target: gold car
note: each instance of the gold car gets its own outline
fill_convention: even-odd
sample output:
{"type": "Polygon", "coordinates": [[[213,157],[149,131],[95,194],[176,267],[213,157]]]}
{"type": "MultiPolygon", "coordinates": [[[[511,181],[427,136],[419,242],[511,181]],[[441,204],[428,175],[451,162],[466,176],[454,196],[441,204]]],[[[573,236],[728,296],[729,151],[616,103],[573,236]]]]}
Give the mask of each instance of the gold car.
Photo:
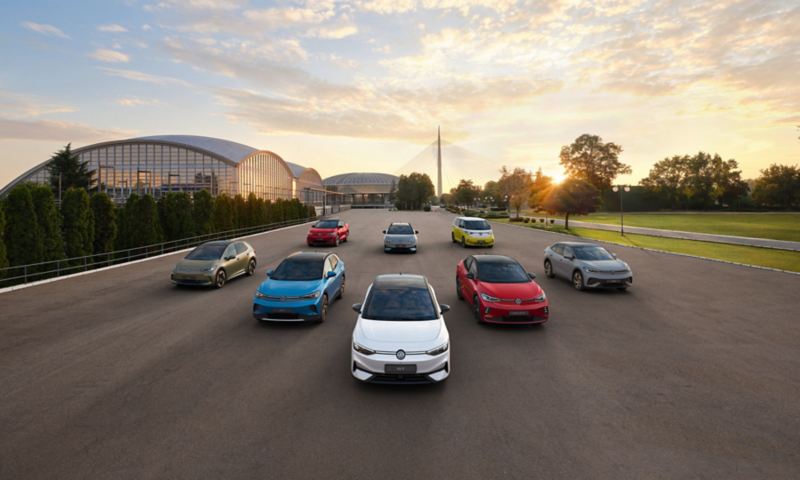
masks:
{"type": "Polygon", "coordinates": [[[489,222],[484,219],[475,217],[457,217],[453,222],[451,238],[454,243],[460,243],[463,247],[472,246],[480,246],[493,247],[495,240],[493,232],[489,222]]]}
{"type": "Polygon", "coordinates": [[[256,255],[253,247],[244,241],[224,240],[208,242],[198,246],[176,265],[171,274],[172,282],[179,285],[212,285],[218,288],[223,287],[227,281],[241,275],[254,275],[256,268],[256,255]]]}

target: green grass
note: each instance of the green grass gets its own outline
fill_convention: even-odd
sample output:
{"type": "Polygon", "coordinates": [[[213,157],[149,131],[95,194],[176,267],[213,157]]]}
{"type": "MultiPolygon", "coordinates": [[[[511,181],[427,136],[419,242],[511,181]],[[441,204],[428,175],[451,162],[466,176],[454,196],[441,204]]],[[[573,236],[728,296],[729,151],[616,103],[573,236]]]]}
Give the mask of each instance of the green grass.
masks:
{"type": "MultiPolygon", "coordinates": [[[[572,227],[568,232],[562,227],[554,226],[546,229],[550,231],[572,234],[578,237],[612,242],[630,246],[654,249],[703,257],[797,272],[800,272],[800,252],[706,242],[700,241],[675,239],[633,234],[627,234],[623,237],[617,232],[572,227]]],[[[538,224],[515,223],[513,225],[521,225],[531,228],[544,229],[538,224]]],[[[506,219],[494,220],[500,223],[509,223],[506,219]]]]}
{"type": "MultiPolygon", "coordinates": [[[[781,213],[629,213],[624,215],[624,224],[632,226],[704,233],[752,237],[793,241],[800,241],[800,214],[781,213]]],[[[570,220],[591,222],[614,225],[619,225],[620,217],[618,213],[596,213],[585,216],[572,216],[570,220]]],[[[529,214],[540,218],[542,214],[529,214]]]]}

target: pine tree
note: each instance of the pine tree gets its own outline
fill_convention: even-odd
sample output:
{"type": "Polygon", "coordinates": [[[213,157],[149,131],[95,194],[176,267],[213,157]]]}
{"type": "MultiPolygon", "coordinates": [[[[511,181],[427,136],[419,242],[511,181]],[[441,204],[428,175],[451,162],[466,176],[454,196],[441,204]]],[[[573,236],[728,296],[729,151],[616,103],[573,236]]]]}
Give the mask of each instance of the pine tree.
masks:
{"type": "Polygon", "coordinates": [[[132,218],[129,219],[130,235],[133,247],[140,247],[147,246],[159,243],[162,238],[157,205],[152,195],[146,194],[136,201],[132,210],[132,218]]]}
{"type": "Polygon", "coordinates": [[[113,250],[118,231],[116,209],[114,204],[109,196],[104,192],[96,192],[91,196],[90,203],[94,218],[94,237],[93,252],[96,254],[109,252],[113,250]]]}
{"type": "Polygon", "coordinates": [[[79,156],[71,151],[71,144],[67,144],[64,148],[53,155],[50,160],[47,168],[50,175],[50,181],[52,189],[58,195],[60,186],[62,197],[64,192],[70,188],[77,188],[88,189],[91,175],[87,168],[87,162],[81,162],[79,156]]]}
{"type": "Polygon", "coordinates": [[[132,239],[132,233],[134,229],[132,224],[135,214],[136,206],[140,199],[139,194],[133,193],[128,198],[123,208],[118,210],[117,224],[118,228],[116,246],[117,250],[129,249],[134,247],[132,239]]]}
{"type": "Polygon", "coordinates": [[[60,260],[65,258],[64,244],[62,234],[62,220],[61,215],[55,203],[55,197],[50,187],[45,185],[31,184],[31,192],[40,232],[42,236],[43,251],[42,252],[42,261],[60,260]]]}
{"type": "Polygon", "coordinates": [[[195,235],[205,235],[213,232],[214,228],[212,220],[212,215],[214,208],[214,197],[206,190],[202,190],[194,194],[193,203],[193,214],[195,230],[195,235]]]}
{"type": "Polygon", "coordinates": [[[64,193],[61,207],[63,222],[63,234],[65,253],[68,258],[87,256],[93,254],[94,234],[94,219],[90,205],[88,193],[83,189],[72,187],[64,193]]]}
{"type": "Polygon", "coordinates": [[[4,238],[6,246],[8,263],[13,266],[30,264],[42,261],[43,249],[42,237],[37,220],[30,184],[24,183],[16,186],[9,193],[5,201],[5,220],[4,238]]]}

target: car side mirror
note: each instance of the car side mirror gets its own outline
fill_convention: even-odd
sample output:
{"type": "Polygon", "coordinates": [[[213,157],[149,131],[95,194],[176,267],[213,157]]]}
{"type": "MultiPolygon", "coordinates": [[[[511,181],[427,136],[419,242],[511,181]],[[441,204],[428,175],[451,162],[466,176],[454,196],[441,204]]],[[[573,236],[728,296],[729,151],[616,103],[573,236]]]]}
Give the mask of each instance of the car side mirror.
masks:
{"type": "Polygon", "coordinates": [[[528,272],[528,275],[531,280],[535,279],[536,277],[536,275],[534,273],[530,272],[528,272]]]}
{"type": "Polygon", "coordinates": [[[228,261],[233,259],[236,257],[234,256],[229,256],[231,255],[224,257],[224,260],[228,261]]]}
{"type": "Polygon", "coordinates": [[[383,230],[382,233],[385,234],[388,232],[385,230],[383,230]]]}
{"type": "Polygon", "coordinates": [[[470,272],[466,274],[466,278],[472,280],[476,279],[475,278],[475,275],[472,273],[470,272]]]}
{"type": "Polygon", "coordinates": [[[360,313],[361,313],[362,309],[362,305],[361,303],[357,303],[352,305],[352,308],[355,312],[360,313]]]}
{"type": "Polygon", "coordinates": [[[336,272],[334,271],[330,271],[326,273],[326,278],[332,278],[336,276],[336,272]]]}
{"type": "Polygon", "coordinates": [[[575,259],[574,255],[569,255],[564,257],[568,260],[573,260],[575,259]]]}
{"type": "Polygon", "coordinates": [[[414,234],[419,234],[419,231],[417,230],[413,231],[416,233],[414,234]]]}
{"type": "Polygon", "coordinates": [[[445,304],[441,304],[439,305],[441,312],[441,314],[444,314],[450,311],[451,309],[451,307],[449,305],[445,304]]]}
{"type": "Polygon", "coordinates": [[[618,258],[617,255],[618,254],[612,253],[611,254],[614,259],[617,259],[618,258]]]}
{"type": "Polygon", "coordinates": [[[266,276],[269,277],[271,277],[274,272],[274,270],[272,269],[268,269],[266,272],[266,276]]]}

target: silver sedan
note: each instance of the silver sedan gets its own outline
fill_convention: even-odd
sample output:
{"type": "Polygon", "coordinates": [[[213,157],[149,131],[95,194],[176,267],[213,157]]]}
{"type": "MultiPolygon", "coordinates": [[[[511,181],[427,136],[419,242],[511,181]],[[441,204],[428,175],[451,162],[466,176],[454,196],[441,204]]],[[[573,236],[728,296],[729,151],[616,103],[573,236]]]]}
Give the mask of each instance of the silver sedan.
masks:
{"type": "Polygon", "coordinates": [[[392,251],[399,250],[408,251],[412,253],[417,253],[417,237],[418,231],[414,230],[412,226],[408,223],[391,223],[387,230],[383,230],[384,236],[384,251],[388,253],[392,251]]]}
{"type": "Polygon", "coordinates": [[[589,288],[616,288],[622,290],[626,289],[633,283],[633,276],[629,265],[602,247],[591,243],[575,242],[560,242],[545,248],[544,268],[546,276],[552,278],[558,275],[570,279],[574,288],[578,290],[583,290],[589,288]]]}

